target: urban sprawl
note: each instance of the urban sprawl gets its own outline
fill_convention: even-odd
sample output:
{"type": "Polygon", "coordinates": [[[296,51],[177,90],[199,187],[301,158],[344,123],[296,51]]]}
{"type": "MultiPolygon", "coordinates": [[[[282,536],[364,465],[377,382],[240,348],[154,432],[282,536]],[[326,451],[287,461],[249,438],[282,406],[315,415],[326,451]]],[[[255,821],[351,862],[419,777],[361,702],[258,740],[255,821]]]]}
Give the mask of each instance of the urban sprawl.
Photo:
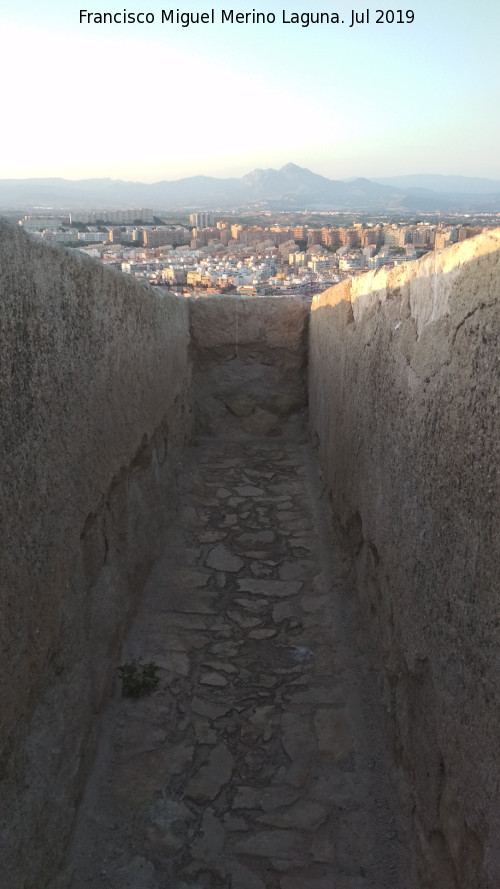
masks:
{"type": "Polygon", "coordinates": [[[491,224],[468,224],[466,219],[458,222],[354,222],[349,225],[329,225],[314,227],[307,224],[289,225],[276,223],[277,213],[269,226],[217,219],[214,213],[205,212],[191,213],[188,224],[164,224],[149,208],[128,210],[90,211],[57,216],[48,214],[26,216],[18,222],[34,236],[49,242],[77,249],[109,266],[158,286],[195,296],[224,292],[236,292],[252,296],[275,295],[301,295],[308,298],[347,277],[383,267],[390,268],[418,258],[425,253],[468,238],[498,224],[498,220],[491,220],[491,224]]]}

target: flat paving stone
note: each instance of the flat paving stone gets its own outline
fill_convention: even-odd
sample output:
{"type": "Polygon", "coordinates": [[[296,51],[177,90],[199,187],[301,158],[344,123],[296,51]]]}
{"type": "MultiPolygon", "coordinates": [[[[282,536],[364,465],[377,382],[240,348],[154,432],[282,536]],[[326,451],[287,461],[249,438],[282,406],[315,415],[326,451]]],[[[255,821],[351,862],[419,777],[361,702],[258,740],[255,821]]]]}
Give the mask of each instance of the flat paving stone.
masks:
{"type": "Polygon", "coordinates": [[[276,636],[278,631],[273,628],[260,628],[252,630],[247,634],[249,639],[259,640],[263,640],[272,638],[276,636]]]}
{"type": "Polygon", "coordinates": [[[239,605],[247,611],[249,611],[252,613],[260,613],[266,610],[269,606],[268,600],[262,599],[235,598],[234,602],[239,605]]]}
{"type": "Polygon", "coordinates": [[[253,835],[237,842],[235,846],[236,851],[243,854],[267,858],[294,860],[298,857],[305,843],[305,837],[297,831],[280,830],[257,830],[253,835]]]}
{"type": "Polygon", "coordinates": [[[232,809],[255,809],[260,808],[260,804],[261,792],[259,788],[242,786],[240,785],[237,789],[232,805],[232,809]]]}
{"type": "Polygon", "coordinates": [[[215,687],[225,687],[229,681],[226,677],[221,674],[214,671],[210,671],[205,673],[202,673],[199,679],[200,684],[215,687]]]}
{"type": "Polygon", "coordinates": [[[228,713],[231,708],[231,703],[220,703],[214,702],[206,698],[201,698],[196,696],[190,700],[190,708],[199,715],[208,717],[211,719],[216,719],[228,713]]]}
{"type": "Polygon", "coordinates": [[[258,618],[249,616],[236,611],[228,611],[228,617],[237,624],[240,628],[245,629],[258,627],[262,622],[262,620],[258,618]]]}
{"type": "Polygon", "coordinates": [[[295,603],[291,601],[280,601],[273,607],[272,616],[274,623],[278,624],[282,621],[296,616],[297,608],[295,603]]]}
{"type": "Polygon", "coordinates": [[[207,762],[193,778],[189,781],[185,792],[187,796],[199,801],[214,800],[224,785],[230,780],[234,765],[233,756],[225,745],[221,744],[212,751],[207,762]]]}
{"type": "Polygon", "coordinates": [[[319,826],[324,823],[328,815],[327,809],[317,801],[304,799],[289,807],[284,812],[273,812],[257,817],[257,823],[270,825],[281,828],[293,828],[305,831],[316,831],[319,826]]]}
{"type": "Polygon", "coordinates": [[[222,571],[237,572],[243,567],[245,563],[242,559],[231,552],[228,547],[221,544],[211,549],[205,563],[209,567],[222,571]]]}
{"type": "Polygon", "coordinates": [[[337,889],[403,889],[410,884],[405,821],[394,809],[396,796],[392,765],[376,709],[370,707],[377,694],[374,678],[358,646],[358,628],[343,571],[349,566],[322,499],[310,445],[278,438],[234,440],[204,439],[187,456],[180,486],[180,506],[169,533],[170,545],[154,567],[121,659],[157,663],[161,683],[150,697],[131,701],[115,695],[104,714],[99,750],[77,819],[72,846],[58,883],[43,889],[337,889]]]}
{"type": "Polygon", "coordinates": [[[196,859],[204,861],[216,861],[222,853],[225,841],[225,830],[220,820],[216,817],[213,809],[209,808],[204,813],[200,824],[201,835],[194,840],[190,846],[190,854],[196,859]]]}

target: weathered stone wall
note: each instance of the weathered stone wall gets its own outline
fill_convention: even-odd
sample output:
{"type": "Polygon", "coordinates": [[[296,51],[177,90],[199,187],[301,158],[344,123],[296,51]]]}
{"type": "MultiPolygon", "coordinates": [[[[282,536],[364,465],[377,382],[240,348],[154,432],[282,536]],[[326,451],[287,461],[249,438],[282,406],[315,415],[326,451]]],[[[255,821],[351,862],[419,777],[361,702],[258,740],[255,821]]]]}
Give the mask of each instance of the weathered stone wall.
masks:
{"type": "Polygon", "coordinates": [[[121,642],[142,584],[163,533],[172,503],[172,485],[185,439],[190,434],[188,338],[188,307],[182,298],[154,293],[151,289],[88,260],[39,245],[14,229],[0,226],[0,390],[1,394],[0,539],[0,889],[41,889],[60,858],[93,751],[99,712],[114,683],[121,642]]]}
{"type": "Polygon", "coordinates": [[[419,874],[416,884],[423,889],[494,889],[500,885],[499,727],[500,723],[500,474],[500,229],[392,271],[372,273],[333,288],[314,299],[311,313],[309,396],[312,428],[333,506],[348,539],[355,561],[355,581],[380,667],[380,682],[396,753],[409,779],[419,874]]]}
{"type": "Polygon", "coordinates": [[[205,299],[190,300],[191,345],[193,360],[193,409],[196,429],[199,434],[226,435],[237,437],[250,435],[267,436],[298,434],[301,427],[307,402],[307,334],[309,310],[300,299],[284,299],[280,297],[265,297],[252,299],[236,296],[213,296],[205,299]]]}

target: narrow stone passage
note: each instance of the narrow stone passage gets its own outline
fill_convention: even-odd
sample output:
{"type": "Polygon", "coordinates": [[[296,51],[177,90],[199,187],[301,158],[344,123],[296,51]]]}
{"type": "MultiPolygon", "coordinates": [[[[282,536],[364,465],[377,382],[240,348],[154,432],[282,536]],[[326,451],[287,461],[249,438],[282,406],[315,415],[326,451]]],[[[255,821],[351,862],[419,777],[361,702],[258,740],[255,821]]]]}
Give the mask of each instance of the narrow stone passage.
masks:
{"type": "Polygon", "coordinates": [[[404,889],[409,885],[406,843],[392,807],[395,803],[390,763],[372,704],[375,679],[357,645],[355,613],[343,584],[341,562],[321,506],[311,446],[278,438],[240,442],[206,439],[191,449],[183,478],[181,503],[165,555],[156,565],[121,661],[156,662],[161,682],[154,694],[135,701],[116,695],[107,711],[98,761],[84,800],[66,870],[57,883],[58,889],[208,889],[404,889]]]}

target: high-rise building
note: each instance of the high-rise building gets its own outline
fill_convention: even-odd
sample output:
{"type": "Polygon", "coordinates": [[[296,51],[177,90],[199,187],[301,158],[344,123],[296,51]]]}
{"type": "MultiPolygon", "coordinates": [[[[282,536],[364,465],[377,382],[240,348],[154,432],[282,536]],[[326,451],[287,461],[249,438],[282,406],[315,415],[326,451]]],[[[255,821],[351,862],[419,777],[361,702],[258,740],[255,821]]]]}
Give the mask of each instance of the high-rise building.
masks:
{"type": "Polygon", "coordinates": [[[358,229],[352,228],[346,228],[340,227],[338,228],[340,240],[343,246],[347,246],[351,248],[360,246],[360,233],[358,229]]]}
{"type": "Polygon", "coordinates": [[[213,227],[215,224],[214,214],[209,212],[198,212],[190,214],[189,220],[191,225],[197,228],[204,228],[213,227]]]}
{"type": "Polygon", "coordinates": [[[321,244],[322,240],[321,229],[308,229],[307,236],[307,247],[321,244]]]}
{"type": "Polygon", "coordinates": [[[235,224],[231,225],[231,238],[238,241],[243,231],[243,226],[239,224],[235,224]]]}

